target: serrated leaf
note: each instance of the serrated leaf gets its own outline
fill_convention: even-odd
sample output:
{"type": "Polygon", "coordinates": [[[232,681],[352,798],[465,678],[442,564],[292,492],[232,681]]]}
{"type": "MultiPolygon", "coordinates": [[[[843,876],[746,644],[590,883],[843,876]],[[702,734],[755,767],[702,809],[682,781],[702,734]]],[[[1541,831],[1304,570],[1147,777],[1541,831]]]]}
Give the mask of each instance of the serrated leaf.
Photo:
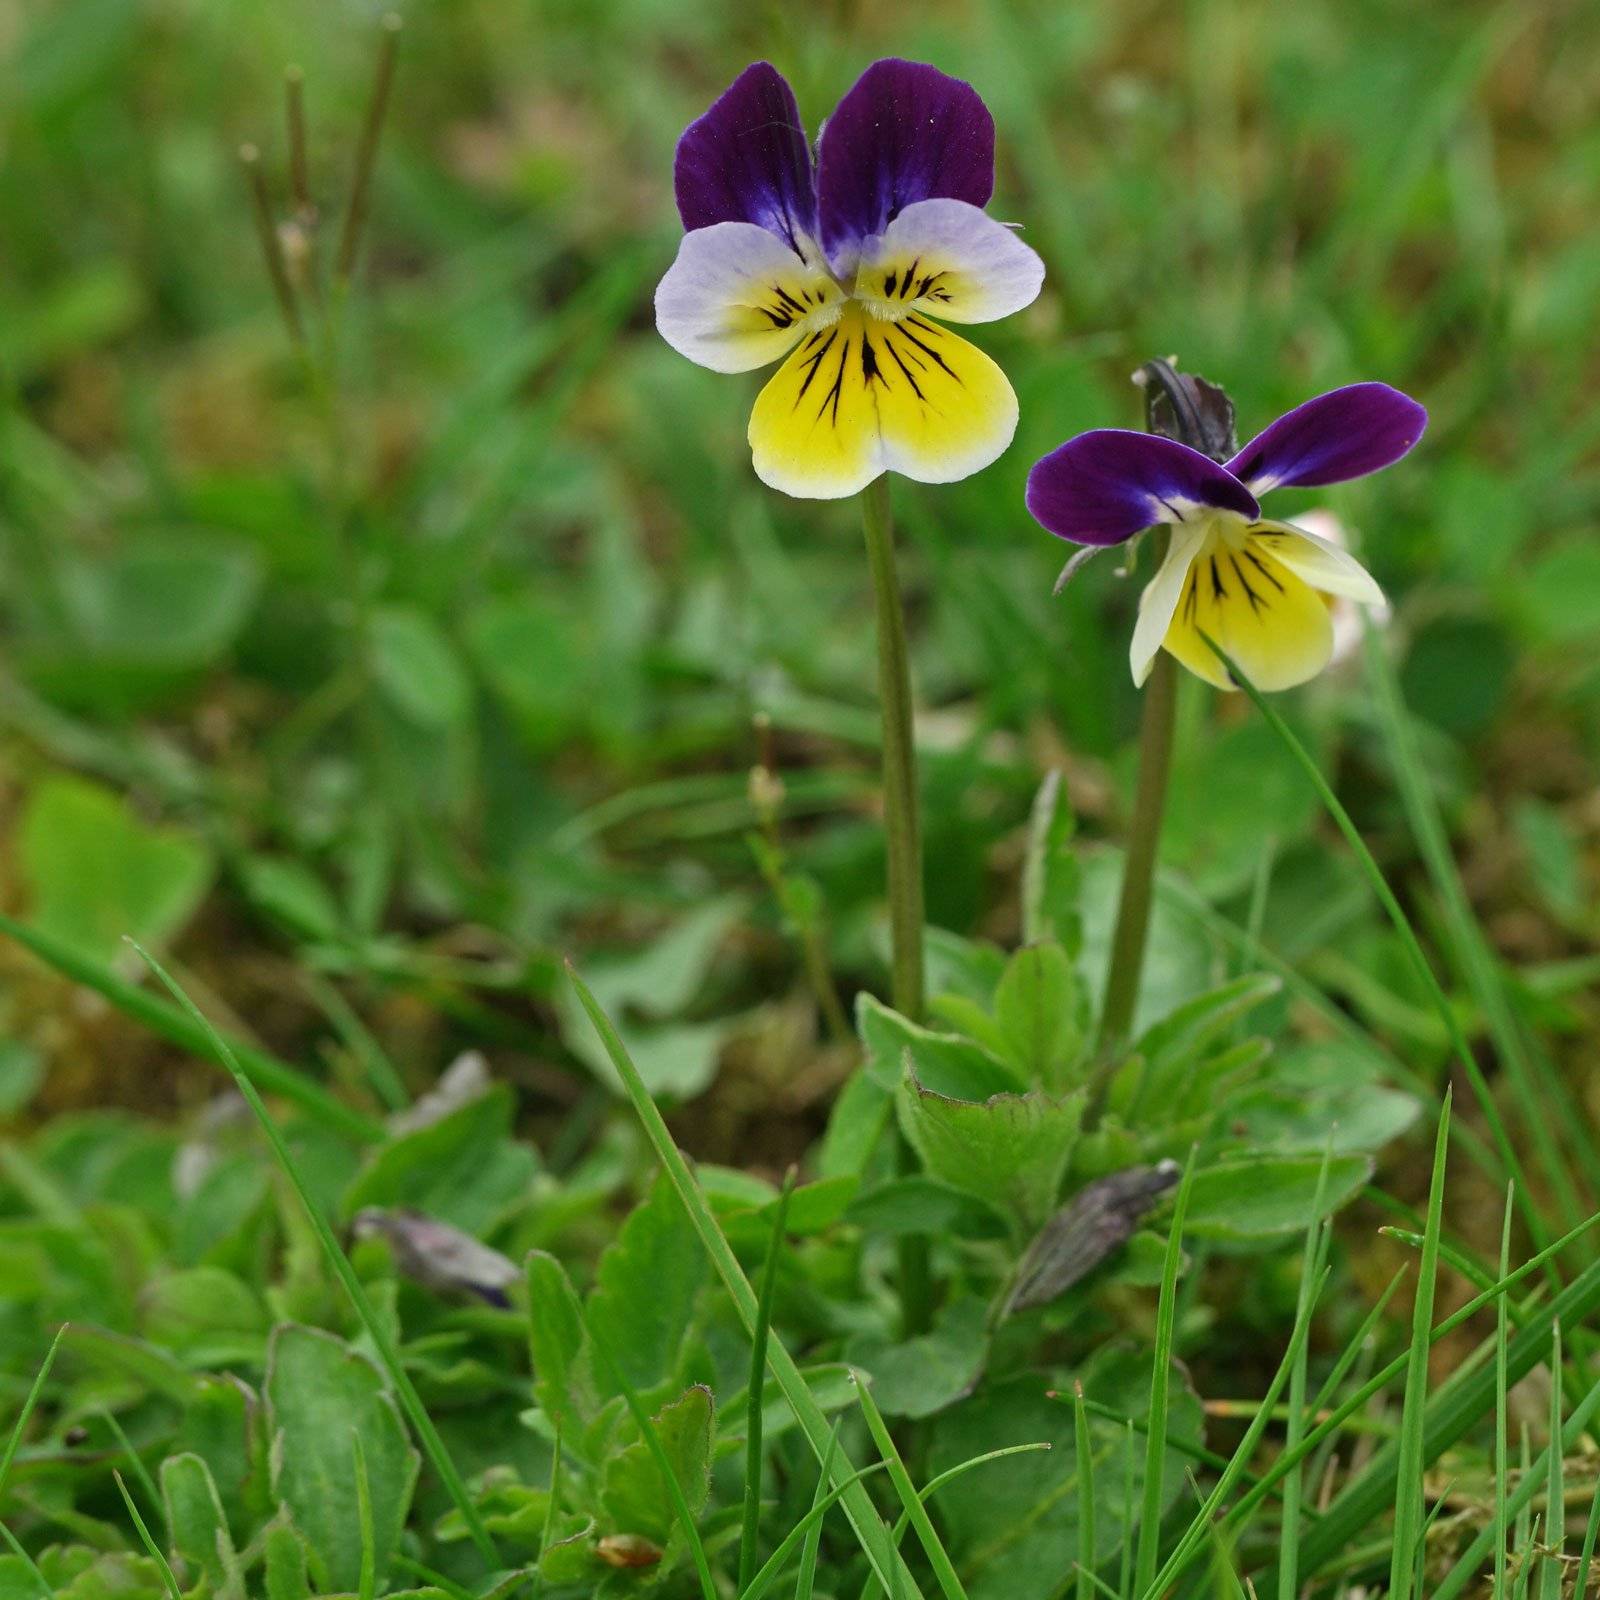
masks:
{"type": "Polygon", "coordinates": [[[530,1251],[526,1265],[528,1292],[529,1341],[535,1396],[545,1413],[573,1435],[590,1422],[599,1406],[587,1353],[582,1309],[562,1264],[544,1251],[530,1251]]]}
{"type": "MultiPolygon", "coordinates": [[[[653,1455],[643,1440],[637,1440],[606,1462],[600,1495],[611,1532],[639,1534],[664,1545],[678,1527],[671,1494],[653,1455]]],[[[699,1515],[708,1497],[714,1407],[709,1389],[696,1385],[667,1405],[653,1419],[656,1436],[692,1514],[699,1515]]]]}
{"type": "Polygon", "coordinates": [[[901,1126],[930,1176],[990,1203],[1028,1227],[1037,1227],[1053,1208],[1060,1181],[1072,1156],[1087,1099],[1085,1091],[1058,1098],[1039,1093],[996,1095],[982,1102],[960,1101],[932,1091],[908,1073],[896,1099],[901,1126]]]}

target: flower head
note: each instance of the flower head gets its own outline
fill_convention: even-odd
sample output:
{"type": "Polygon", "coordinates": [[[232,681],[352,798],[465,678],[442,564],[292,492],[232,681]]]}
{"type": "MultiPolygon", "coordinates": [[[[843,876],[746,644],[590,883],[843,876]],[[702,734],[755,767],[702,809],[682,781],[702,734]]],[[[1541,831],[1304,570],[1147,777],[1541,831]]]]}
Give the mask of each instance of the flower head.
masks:
{"type": "Polygon", "coordinates": [[[676,197],[687,234],[656,295],[657,328],[675,349],[712,370],[737,373],[787,358],[757,399],[748,427],[755,468],[764,483],[794,496],[829,499],[853,494],[889,469],[926,482],[954,481],[986,466],[1007,447],[1015,431],[1018,402],[994,361],[941,324],[994,320],[1030,304],[1043,282],[1043,263],[1012,231],[983,212],[993,187],[994,127],[988,110],[972,87],[925,65],[890,59],[869,67],[824,125],[814,161],[788,82],[767,62],[749,67],[679,141],[675,166],[676,197]]]}
{"type": "Polygon", "coordinates": [[[1173,438],[1121,430],[1096,430],[1077,436],[1034,464],[1027,484],[1027,509],[1049,532],[1085,546],[1113,546],[1156,524],[1170,529],[1166,556],[1142,595],[1129,655],[1134,681],[1143,684],[1161,647],[1218,688],[1234,688],[1208,637],[1261,689],[1285,689],[1309,680],[1327,665],[1334,650],[1334,626],[1327,597],[1343,597],[1374,608],[1385,605],[1379,586],[1347,549],[1303,526],[1262,518],[1258,497],[1276,487],[1329,485],[1374,473],[1407,453],[1421,436],[1428,420],[1423,406],[1388,385],[1369,381],[1326,393],[1286,413],[1224,463],[1173,438]]]}

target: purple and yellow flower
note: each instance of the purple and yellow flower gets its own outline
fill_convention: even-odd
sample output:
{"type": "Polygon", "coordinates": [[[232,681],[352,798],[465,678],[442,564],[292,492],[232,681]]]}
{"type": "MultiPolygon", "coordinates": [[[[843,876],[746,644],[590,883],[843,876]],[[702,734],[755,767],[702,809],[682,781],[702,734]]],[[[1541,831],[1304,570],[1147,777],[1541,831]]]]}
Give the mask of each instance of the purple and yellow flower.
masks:
{"type": "Polygon", "coordinates": [[[1142,594],[1129,657],[1135,682],[1142,684],[1163,647],[1192,672],[1221,689],[1234,688],[1208,637],[1262,690],[1284,689],[1305,682],[1328,665],[1335,643],[1329,597],[1345,598],[1376,609],[1386,604],[1377,583],[1347,549],[1303,526],[1262,518],[1258,497],[1275,488],[1329,485],[1374,473],[1406,455],[1425,430],[1427,415],[1422,405],[1385,384],[1369,381],[1322,394],[1280,417],[1226,463],[1159,435],[1104,428],[1077,436],[1034,464],[1025,496],[1030,513],[1052,534],[1085,546],[1113,546],[1156,524],[1170,528],[1166,556],[1142,594]]]}
{"type": "Polygon", "coordinates": [[[784,361],[756,400],[748,428],[755,468],[764,483],[796,497],[831,498],[854,494],[888,470],[927,482],[956,481],[991,463],[1010,444],[1017,422],[1017,400],[1003,372],[986,354],[941,324],[992,321],[1029,305],[1041,287],[1044,266],[1012,230],[985,214],[994,178],[994,124],[973,88],[928,66],[889,58],[868,68],[825,123],[813,160],[793,92],[768,63],[751,65],[680,139],[675,162],[676,196],[687,235],[656,293],[657,326],[668,344],[703,366],[730,374],[784,361]]]}

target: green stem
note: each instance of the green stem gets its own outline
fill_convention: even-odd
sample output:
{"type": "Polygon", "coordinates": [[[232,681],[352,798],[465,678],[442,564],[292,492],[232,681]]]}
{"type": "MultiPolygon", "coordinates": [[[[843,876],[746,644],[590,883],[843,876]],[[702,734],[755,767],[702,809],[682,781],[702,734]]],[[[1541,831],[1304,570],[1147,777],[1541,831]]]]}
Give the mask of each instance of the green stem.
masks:
{"type": "MultiPolygon", "coordinates": [[[[921,1021],[925,1002],[923,945],[924,907],[920,829],[914,746],[914,716],[903,607],[897,575],[888,480],[884,474],[862,491],[863,524],[874,593],[882,732],[885,827],[891,928],[891,999],[896,1010],[913,1021],[921,1021]]],[[[898,1245],[899,1286],[904,1336],[914,1337],[931,1327],[932,1303],[928,1241],[920,1235],[905,1235],[898,1245]]],[[[899,1149],[900,1170],[916,1171],[916,1158],[902,1140],[899,1149]]]]}
{"type": "Polygon", "coordinates": [[[1177,676],[1175,659],[1163,649],[1157,653],[1146,688],[1141,720],[1137,787],[1099,1027],[1101,1051],[1117,1046],[1126,1037],[1131,1026],[1139,992],[1174,735],[1177,676]]]}
{"type": "Polygon", "coordinates": [[[924,909],[920,830],[915,764],[913,706],[903,607],[897,577],[888,480],[884,474],[862,492],[863,522],[875,603],[878,661],[878,682],[882,721],[884,797],[892,948],[891,999],[896,1010],[913,1021],[920,1021],[924,1007],[923,923],[924,909]]]}

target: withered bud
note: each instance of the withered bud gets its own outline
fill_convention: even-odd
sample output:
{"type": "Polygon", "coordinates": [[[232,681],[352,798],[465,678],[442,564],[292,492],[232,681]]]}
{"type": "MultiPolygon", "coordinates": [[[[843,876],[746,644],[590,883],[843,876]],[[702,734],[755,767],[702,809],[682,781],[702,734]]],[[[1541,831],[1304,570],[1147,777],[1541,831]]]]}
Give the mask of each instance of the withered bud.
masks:
{"type": "Polygon", "coordinates": [[[1149,361],[1133,375],[1133,381],[1145,391],[1147,426],[1149,432],[1183,443],[1218,462],[1226,462],[1238,453],[1234,404],[1222,388],[1198,376],[1178,373],[1170,360],[1149,361]]]}
{"type": "Polygon", "coordinates": [[[1004,1312],[1005,1316],[1052,1301],[1122,1247],[1165,1192],[1177,1183],[1181,1171],[1176,1163],[1167,1159],[1154,1166],[1138,1166],[1114,1173],[1087,1185],[1045,1225],[1024,1256],[1004,1312]]]}
{"type": "Polygon", "coordinates": [[[501,1309],[510,1305],[506,1290],[522,1276],[513,1261],[459,1229],[413,1210],[389,1210],[373,1207],[358,1212],[350,1225],[353,1238],[380,1236],[388,1240],[400,1271],[406,1276],[436,1292],[474,1295],[501,1309]]]}

